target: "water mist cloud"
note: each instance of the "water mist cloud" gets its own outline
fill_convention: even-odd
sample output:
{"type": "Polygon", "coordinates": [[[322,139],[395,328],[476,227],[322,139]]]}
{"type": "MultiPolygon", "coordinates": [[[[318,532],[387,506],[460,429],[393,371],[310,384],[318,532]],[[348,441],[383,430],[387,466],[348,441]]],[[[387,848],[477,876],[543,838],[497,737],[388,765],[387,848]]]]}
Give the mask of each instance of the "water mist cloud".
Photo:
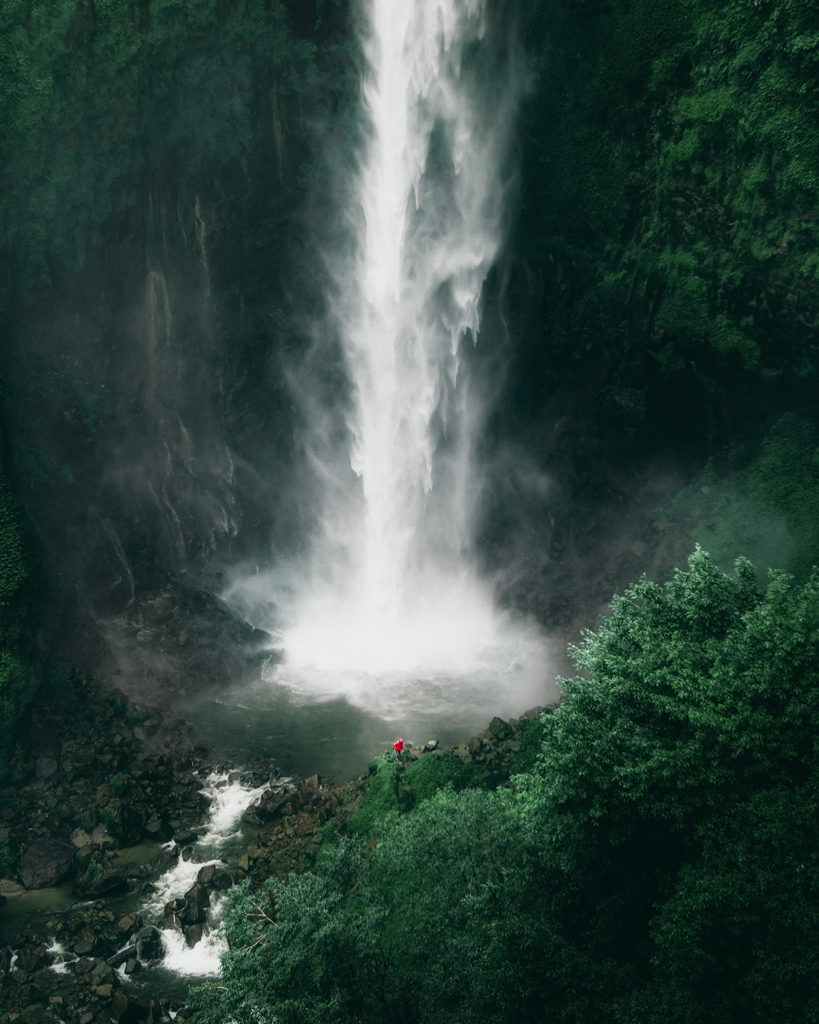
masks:
{"type": "Polygon", "coordinates": [[[464,702],[491,713],[520,711],[555,694],[546,684],[550,655],[538,629],[494,608],[491,585],[476,569],[475,540],[485,482],[479,443],[491,406],[497,361],[474,353],[490,341],[481,337],[484,285],[499,255],[507,213],[510,132],[523,83],[509,43],[492,38],[483,0],[424,0],[398,5],[372,0],[364,46],[367,69],[361,89],[369,126],[350,188],[346,246],[323,255],[331,286],[326,319],[315,329],[315,344],[287,374],[298,409],[303,465],[299,475],[311,541],[299,556],[250,575],[238,569],[224,598],[256,625],[274,632],[281,655],[269,662],[267,680],[309,700],[343,697],[386,718],[419,702],[446,713],[464,702]]]}

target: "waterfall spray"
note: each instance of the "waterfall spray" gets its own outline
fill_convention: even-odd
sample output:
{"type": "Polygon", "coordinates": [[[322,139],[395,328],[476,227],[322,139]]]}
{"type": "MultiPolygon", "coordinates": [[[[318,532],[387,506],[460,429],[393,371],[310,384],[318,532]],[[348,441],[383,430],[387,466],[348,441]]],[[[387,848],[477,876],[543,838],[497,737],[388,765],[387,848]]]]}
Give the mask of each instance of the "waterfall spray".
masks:
{"type": "MultiPolygon", "coordinates": [[[[462,700],[477,712],[522,709],[543,698],[542,640],[494,609],[490,590],[473,569],[474,518],[482,484],[476,445],[488,406],[470,357],[479,340],[483,288],[502,243],[507,155],[520,84],[514,62],[489,37],[485,0],[370,0],[362,95],[369,126],[356,173],[352,214],[357,220],[353,255],[336,259],[334,323],[349,384],[341,447],[323,416],[310,415],[304,451],[316,472],[320,525],[309,564],[272,573],[284,660],[269,667],[269,681],[309,698],[340,696],[385,718],[400,719],[410,706],[445,707],[462,700]],[[522,651],[537,646],[537,667],[521,674],[522,651]]],[[[243,579],[227,596],[246,610],[269,581],[243,579]]],[[[315,409],[309,382],[298,382],[315,409]]]]}

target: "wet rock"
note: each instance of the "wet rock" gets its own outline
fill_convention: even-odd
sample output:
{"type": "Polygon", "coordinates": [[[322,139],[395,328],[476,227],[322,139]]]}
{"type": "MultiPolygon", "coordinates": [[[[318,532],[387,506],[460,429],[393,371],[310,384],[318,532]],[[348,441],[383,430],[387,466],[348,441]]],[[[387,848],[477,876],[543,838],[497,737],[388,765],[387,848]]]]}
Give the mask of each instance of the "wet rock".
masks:
{"type": "Polygon", "coordinates": [[[148,837],[160,841],[165,841],[171,838],[172,831],[168,823],[157,817],[153,817],[145,822],[143,832],[148,837]]]}
{"type": "Polygon", "coordinates": [[[506,722],[498,717],[494,717],[485,731],[485,736],[491,741],[498,741],[506,739],[512,736],[514,732],[513,728],[506,722]]]}
{"type": "Polygon", "coordinates": [[[110,1017],[118,1024],[142,1024],[159,1019],[158,1014],[155,1014],[156,1006],[155,1000],[132,996],[122,990],[118,990],[113,997],[109,1009],[110,1017]]]}
{"type": "Polygon", "coordinates": [[[123,915],[116,923],[116,928],[118,933],[123,936],[129,936],[134,933],[137,929],[142,927],[143,920],[140,914],[136,913],[123,915]]]}
{"type": "Polygon", "coordinates": [[[83,929],[76,937],[72,944],[73,952],[79,956],[86,955],[92,951],[96,944],[96,937],[90,929],[83,929]]]}
{"type": "Polygon", "coordinates": [[[270,821],[280,814],[287,803],[295,797],[297,792],[295,786],[284,786],[280,787],[271,787],[264,792],[254,806],[248,809],[253,815],[247,814],[246,817],[255,817],[263,821],[270,821]]]}
{"type": "Polygon", "coordinates": [[[201,924],[205,922],[210,904],[210,899],[208,891],[204,886],[196,884],[184,895],[184,905],[179,915],[183,924],[201,924]]]}
{"type": "Polygon", "coordinates": [[[18,970],[27,974],[32,973],[46,962],[45,946],[29,946],[17,951],[15,966],[18,970]]]}
{"type": "Polygon", "coordinates": [[[57,762],[53,757],[45,756],[40,756],[35,763],[35,775],[36,779],[41,780],[51,778],[57,771],[58,766],[57,762]]]}
{"type": "Polygon", "coordinates": [[[115,968],[125,963],[130,959],[134,958],[138,955],[137,944],[130,944],[107,958],[106,962],[110,967],[115,968]]]}
{"type": "Polygon", "coordinates": [[[164,955],[164,949],[161,934],[158,928],[151,926],[144,926],[137,934],[135,938],[135,943],[139,960],[146,962],[161,959],[164,955]]]}
{"type": "Polygon", "coordinates": [[[49,836],[41,836],[33,841],[23,854],[20,863],[20,878],[26,889],[36,889],[56,884],[68,877],[73,863],[75,850],[74,846],[49,836]]]}
{"type": "Polygon", "coordinates": [[[85,874],[74,880],[73,891],[78,895],[88,897],[110,896],[127,893],[128,889],[128,869],[114,860],[105,859],[101,862],[93,858],[86,870],[85,874]]]}
{"type": "Polygon", "coordinates": [[[203,866],[197,876],[197,884],[210,889],[223,890],[229,888],[233,883],[233,878],[230,872],[225,868],[220,865],[213,864],[203,866]]]}

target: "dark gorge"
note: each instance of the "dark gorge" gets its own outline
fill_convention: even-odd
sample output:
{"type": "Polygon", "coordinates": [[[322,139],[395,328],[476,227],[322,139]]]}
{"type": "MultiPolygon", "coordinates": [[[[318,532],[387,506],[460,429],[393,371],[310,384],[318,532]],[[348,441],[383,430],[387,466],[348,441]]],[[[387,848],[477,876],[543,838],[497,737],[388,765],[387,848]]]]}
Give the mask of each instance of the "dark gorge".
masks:
{"type": "Polygon", "coordinates": [[[803,0],[464,1],[398,5],[342,0],[58,0],[7,0],[0,15],[0,332],[0,1022],[183,1020],[380,1021],[404,1012],[431,1021],[806,1021],[815,1017],[815,836],[819,525],[819,226],[819,19],[803,0]],[[187,969],[160,967],[178,938],[180,959],[212,938],[221,983],[189,986],[187,969]],[[213,825],[224,794],[236,794],[235,815],[213,825]]]}

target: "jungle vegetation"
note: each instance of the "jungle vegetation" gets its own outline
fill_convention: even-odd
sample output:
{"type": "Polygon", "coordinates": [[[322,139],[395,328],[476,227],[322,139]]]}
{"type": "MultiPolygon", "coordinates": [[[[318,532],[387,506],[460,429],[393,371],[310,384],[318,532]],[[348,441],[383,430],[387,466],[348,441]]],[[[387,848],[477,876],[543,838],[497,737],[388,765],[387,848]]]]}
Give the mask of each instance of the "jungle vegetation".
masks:
{"type": "MultiPolygon", "coordinates": [[[[569,699],[539,722],[538,757],[508,788],[487,792],[462,779],[329,845],[316,871],[234,898],[223,987],[200,990],[200,1020],[377,1021],[400,1014],[427,1021],[802,1021],[816,1019],[816,692],[819,532],[819,332],[819,17],[806,0],[503,0],[492,15],[516,24],[529,83],[517,128],[517,213],[495,290],[516,346],[491,429],[589,489],[602,469],[673,458],[692,480],[677,502],[721,567],[699,552],[663,586],[644,579],[614,601],[611,615],[580,644],[569,699]],[[787,574],[722,571],[767,537],[787,574]]],[[[120,610],[182,565],[202,568],[221,551],[292,531],[292,511],[283,493],[292,424],[279,358],[309,347],[295,309],[319,315],[323,300],[312,232],[342,200],[327,173],[329,152],[346,159],[357,142],[357,3],[340,0],[3,0],[0,32],[0,777],[14,773],[15,730],[47,667],[46,655],[90,616],[120,610]],[[150,494],[169,494],[180,516],[172,531],[150,494]],[[216,456],[224,442],[237,458],[230,485],[216,456]]]]}
{"type": "MultiPolygon", "coordinates": [[[[221,979],[192,991],[197,1022],[380,1022],[400,1016],[429,1022],[691,1022],[803,1022],[819,1014],[816,887],[819,874],[815,821],[819,774],[815,741],[819,720],[819,573],[802,584],[774,571],[763,593],[750,563],[739,559],[734,573],[725,574],[699,549],[663,586],[644,579],[613,600],[610,614],[574,651],[580,675],[563,683],[569,699],[542,715],[536,728],[538,759],[506,788],[460,788],[459,769],[402,814],[399,796],[361,831],[328,836],[316,869],[254,890],[245,882],[231,896],[225,927],[230,943],[221,979]]],[[[376,774],[413,772],[389,754],[376,774]]]]}

